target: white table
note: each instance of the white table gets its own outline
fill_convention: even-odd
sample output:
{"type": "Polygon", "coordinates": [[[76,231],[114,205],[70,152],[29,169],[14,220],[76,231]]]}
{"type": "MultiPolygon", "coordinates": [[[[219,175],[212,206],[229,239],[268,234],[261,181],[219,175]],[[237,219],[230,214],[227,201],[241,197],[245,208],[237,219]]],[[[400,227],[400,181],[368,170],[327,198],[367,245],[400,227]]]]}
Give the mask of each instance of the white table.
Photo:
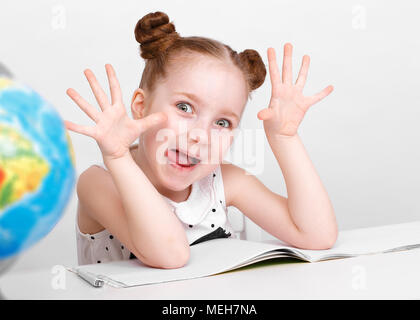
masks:
{"type": "Polygon", "coordinates": [[[420,248],[407,251],[370,255],[312,263],[290,260],[284,261],[276,260],[275,264],[267,262],[259,265],[209,277],[126,288],[116,288],[106,285],[101,288],[94,288],[71,272],[65,271],[65,289],[54,289],[53,279],[57,274],[45,269],[22,273],[9,273],[0,277],[0,289],[4,298],[9,299],[120,299],[167,300],[172,299],[191,300],[236,299],[352,299],[420,299],[420,248]]]}

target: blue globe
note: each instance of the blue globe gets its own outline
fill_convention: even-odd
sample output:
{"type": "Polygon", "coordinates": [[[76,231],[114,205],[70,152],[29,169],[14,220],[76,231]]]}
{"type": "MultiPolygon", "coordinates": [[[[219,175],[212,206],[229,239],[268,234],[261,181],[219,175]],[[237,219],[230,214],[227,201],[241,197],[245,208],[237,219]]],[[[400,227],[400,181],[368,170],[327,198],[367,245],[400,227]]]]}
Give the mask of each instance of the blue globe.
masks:
{"type": "Polygon", "coordinates": [[[36,92],[27,86],[15,81],[10,77],[0,72],[0,260],[15,256],[31,246],[48,234],[57,223],[61,217],[74,189],[75,179],[75,167],[74,154],[70,138],[62,120],[56,110],[36,92]]]}

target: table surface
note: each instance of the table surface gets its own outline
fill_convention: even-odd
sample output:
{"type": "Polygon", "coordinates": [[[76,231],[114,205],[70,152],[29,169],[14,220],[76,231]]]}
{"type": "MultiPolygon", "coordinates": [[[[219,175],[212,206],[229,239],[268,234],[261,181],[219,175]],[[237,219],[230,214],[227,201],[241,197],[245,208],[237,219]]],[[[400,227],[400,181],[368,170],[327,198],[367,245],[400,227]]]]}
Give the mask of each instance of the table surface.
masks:
{"type": "Polygon", "coordinates": [[[116,288],[106,285],[100,288],[95,288],[69,271],[62,271],[60,285],[57,285],[57,270],[53,268],[25,272],[7,273],[0,277],[0,291],[4,299],[121,299],[164,300],[175,299],[186,300],[267,299],[420,299],[420,248],[404,251],[369,255],[311,263],[293,259],[278,259],[270,260],[225,273],[201,278],[125,288],[116,288]]]}

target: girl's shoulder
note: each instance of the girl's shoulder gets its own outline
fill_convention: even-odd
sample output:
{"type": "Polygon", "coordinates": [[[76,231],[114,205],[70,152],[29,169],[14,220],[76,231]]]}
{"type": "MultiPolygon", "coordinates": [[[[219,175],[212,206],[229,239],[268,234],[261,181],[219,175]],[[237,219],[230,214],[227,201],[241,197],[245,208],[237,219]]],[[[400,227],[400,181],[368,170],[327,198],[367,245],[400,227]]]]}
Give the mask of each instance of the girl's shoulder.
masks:
{"type": "Polygon", "coordinates": [[[118,205],[116,197],[112,195],[112,178],[107,170],[97,165],[92,165],[82,172],[78,178],[77,185],[78,211],[78,217],[77,221],[80,231],[84,233],[94,234],[104,229],[103,225],[99,223],[101,214],[107,214],[107,210],[111,209],[114,210],[118,205]]]}
{"type": "MultiPolygon", "coordinates": [[[[118,205],[121,200],[119,198],[119,194],[114,183],[114,181],[110,173],[102,161],[90,166],[79,175],[77,183],[77,192],[79,201],[89,207],[93,207],[98,203],[96,202],[105,203],[101,199],[105,198],[110,202],[110,205],[114,207],[118,205]]],[[[130,151],[133,155],[134,149],[138,147],[138,143],[137,143],[130,146],[130,151]]]]}
{"type": "Polygon", "coordinates": [[[113,183],[111,175],[103,165],[94,164],[89,167],[80,174],[77,181],[77,193],[79,201],[85,203],[90,203],[97,193],[98,187],[101,189],[101,193],[108,192],[109,186],[113,183]]]}

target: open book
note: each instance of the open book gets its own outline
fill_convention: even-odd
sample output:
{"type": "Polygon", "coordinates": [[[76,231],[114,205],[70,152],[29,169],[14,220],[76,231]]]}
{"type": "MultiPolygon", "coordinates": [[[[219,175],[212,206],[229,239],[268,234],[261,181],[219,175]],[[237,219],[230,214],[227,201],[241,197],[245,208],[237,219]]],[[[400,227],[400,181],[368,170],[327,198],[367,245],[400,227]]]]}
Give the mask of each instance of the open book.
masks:
{"type": "Polygon", "coordinates": [[[261,242],[226,238],[209,240],[190,247],[190,259],[184,267],[176,269],[159,269],[146,266],[136,259],[116,261],[105,263],[84,265],[67,269],[78,274],[82,278],[94,286],[100,286],[107,284],[116,287],[128,287],[165,282],[190,279],[214,275],[259,262],[264,260],[285,257],[298,259],[309,262],[316,262],[333,259],[352,257],[369,254],[383,253],[420,248],[420,221],[408,223],[341,231],[335,244],[330,250],[308,250],[300,249],[287,245],[279,240],[268,240],[261,242]]]}

